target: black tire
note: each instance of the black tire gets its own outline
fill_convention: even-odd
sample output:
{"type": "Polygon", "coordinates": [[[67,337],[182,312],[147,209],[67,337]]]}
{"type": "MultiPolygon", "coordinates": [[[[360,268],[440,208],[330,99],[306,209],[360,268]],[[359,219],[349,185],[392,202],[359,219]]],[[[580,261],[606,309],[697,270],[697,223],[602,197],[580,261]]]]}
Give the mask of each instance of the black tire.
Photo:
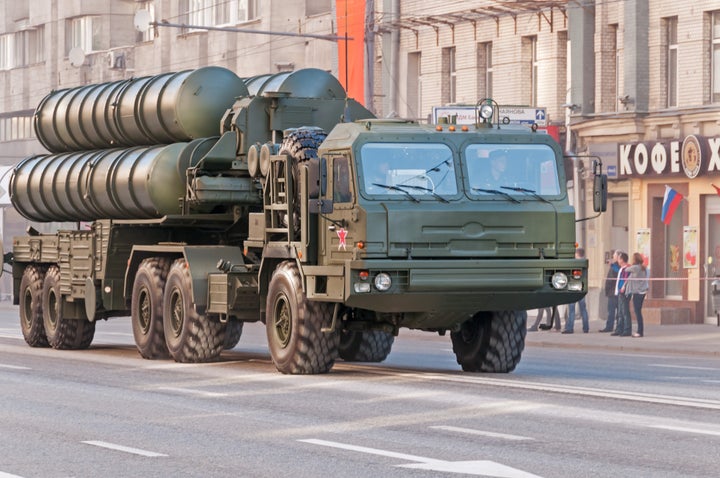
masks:
{"type": "Polygon", "coordinates": [[[146,359],[165,359],[170,357],[165,339],[163,319],[163,295],[168,272],[170,267],[170,259],[163,257],[147,258],[140,263],[134,280],[131,301],[131,317],[133,334],[136,346],[141,356],[146,359]]]}
{"type": "Polygon", "coordinates": [[[225,337],[225,325],[217,317],[198,314],[192,301],[192,279],[185,259],[176,259],[170,268],[167,277],[163,299],[163,315],[164,333],[168,351],[175,361],[182,363],[200,363],[217,361],[223,348],[225,337]]]}
{"type": "Polygon", "coordinates": [[[527,318],[527,311],[503,311],[499,312],[480,312],[463,324],[458,332],[451,332],[451,338],[454,351],[458,362],[464,371],[471,372],[506,373],[513,371],[520,361],[525,342],[527,318]]]}
{"type": "Polygon", "coordinates": [[[34,265],[29,265],[24,269],[20,285],[19,298],[20,302],[19,307],[20,322],[23,336],[27,344],[32,347],[48,347],[49,345],[45,332],[43,321],[42,308],[42,296],[43,282],[45,275],[45,268],[34,265]]]}
{"type": "Polygon", "coordinates": [[[273,274],[269,287],[266,306],[266,322],[268,343],[272,359],[278,371],[285,374],[316,374],[329,372],[338,356],[339,332],[322,332],[322,327],[331,323],[334,304],[308,301],[303,293],[299,271],[294,263],[286,261],[278,265],[273,274]]]}
{"type": "Polygon", "coordinates": [[[95,322],[90,321],[85,318],[71,319],[63,317],[61,308],[62,298],[60,287],[60,269],[56,266],[51,266],[47,271],[43,282],[42,297],[42,311],[44,328],[49,345],[56,349],[68,349],[75,350],[88,348],[93,341],[95,330],[95,322]]]}
{"type": "Polygon", "coordinates": [[[357,331],[343,330],[340,337],[339,355],[344,361],[363,362],[381,362],[385,360],[391,351],[392,346],[394,342],[394,336],[386,332],[379,330],[357,331]]]}
{"type": "Polygon", "coordinates": [[[224,350],[229,350],[233,348],[238,344],[242,334],[244,322],[239,321],[235,320],[229,320],[226,325],[225,337],[224,344],[224,350]]]}

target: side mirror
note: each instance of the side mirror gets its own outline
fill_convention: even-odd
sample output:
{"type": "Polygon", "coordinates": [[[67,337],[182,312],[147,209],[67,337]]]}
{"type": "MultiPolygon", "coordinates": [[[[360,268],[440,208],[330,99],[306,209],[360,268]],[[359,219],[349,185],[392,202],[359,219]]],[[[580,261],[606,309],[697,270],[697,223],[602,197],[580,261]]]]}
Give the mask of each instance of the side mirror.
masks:
{"type": "Polygon", "coordinates": [[[320,159],[319,170],[320,194],[323,198],[327,195],[327,159],[323,157],[320,159]]]}
{"type": "Polygon", "coordinates": [[[608,179],[606,174],[599,174],[594,176],[593,199],[593,208],[595,212],[605,212],[607,208],[607,197],[608,179]]]}

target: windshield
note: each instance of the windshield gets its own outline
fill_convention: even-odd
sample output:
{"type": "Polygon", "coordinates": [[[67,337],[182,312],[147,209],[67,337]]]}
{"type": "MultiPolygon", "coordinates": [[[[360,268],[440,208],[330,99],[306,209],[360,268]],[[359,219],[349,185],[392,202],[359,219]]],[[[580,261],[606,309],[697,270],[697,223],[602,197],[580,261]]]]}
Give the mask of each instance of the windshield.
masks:
{"type": "Polygon", "coordinates": [[[547,145],[472,144],[468,146],[465,151],[470,189],[472,195],[497,196],[499,192],[514,195],[522,195],[528,193],[534,193],[544,196],[555,196],[560,195],[560,191],[556,158],[553,149],[547,145]]]}
{"type": "Polygon", "coordinates": [[[360,163],[363,193],[370,196],[374,195],[412,197],[456,195],[458,190],[452,152],[447,145],[433,143],[366,143],[360,149],[360,163]]]}

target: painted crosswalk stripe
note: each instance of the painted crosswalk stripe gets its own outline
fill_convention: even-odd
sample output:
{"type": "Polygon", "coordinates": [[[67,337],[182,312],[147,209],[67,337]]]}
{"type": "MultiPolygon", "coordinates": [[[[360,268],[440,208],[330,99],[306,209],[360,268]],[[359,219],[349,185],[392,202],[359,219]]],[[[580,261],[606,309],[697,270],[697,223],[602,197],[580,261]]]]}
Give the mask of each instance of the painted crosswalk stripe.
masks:
{"type": "Polygon", "coordinates": [[[83,441],[82,443],[103,448],[134,454],[147,457],[165,457],[169,455],[167,455],[150,451],[134,448],[106,442],[102,441],[83,441]]]}
{"type": "Polygon", "coordinates": [[[473,435],[484,436],[492,438],[497,438],[514,441],[521,441],[534,440],[533,438],[522,436],[506,434],[458,427],[450,426],[430,426],[431,429],[441,430],[460,433],[473,435]]]}

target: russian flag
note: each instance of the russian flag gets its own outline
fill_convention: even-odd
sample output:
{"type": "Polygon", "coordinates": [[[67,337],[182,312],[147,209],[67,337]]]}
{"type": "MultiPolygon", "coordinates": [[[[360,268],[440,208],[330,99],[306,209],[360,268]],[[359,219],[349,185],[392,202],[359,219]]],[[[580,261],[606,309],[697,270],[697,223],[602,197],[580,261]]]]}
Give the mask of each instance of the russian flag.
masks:
{"type": "Polygon", "coordinates": [[[683,198],[682,195],[672,188],[666,185],[665,188],[665,192],[662,207],[662,212],[661,219],[664,224],[669,225],[676,210],[683,198]]]}

